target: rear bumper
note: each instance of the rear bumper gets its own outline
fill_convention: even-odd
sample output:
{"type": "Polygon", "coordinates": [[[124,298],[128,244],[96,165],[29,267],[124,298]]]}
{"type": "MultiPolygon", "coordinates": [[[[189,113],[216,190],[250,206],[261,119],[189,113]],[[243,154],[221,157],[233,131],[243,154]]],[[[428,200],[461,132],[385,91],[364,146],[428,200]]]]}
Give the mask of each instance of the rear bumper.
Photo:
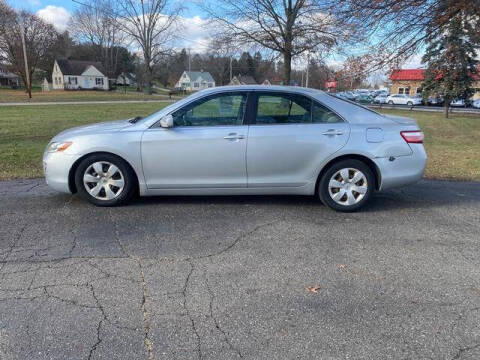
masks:
{"type": "Polygon", "coordinates": [[[71,168],[78,157],[75,155],[70,155],[60,152],[55,153],[51,153],[45,152],[43,158],[43,169],[47,185],[53,189],[60,192],[67,193],[71,193],[69,185],[69,173],[71,168]]]}
{"type": "Polygon", "coordinates": [[[412,149],[412,154],[407,156],[401,156],[397,157],[392,161],[388,158],[379,158],[373,159],[380,171],[381,179],[379,190],[383,190],[395,187],[407,185],[416,182],[421,179],[426,166],[427,158],[424,148],[422,144],[409,144],[412,149]]]}

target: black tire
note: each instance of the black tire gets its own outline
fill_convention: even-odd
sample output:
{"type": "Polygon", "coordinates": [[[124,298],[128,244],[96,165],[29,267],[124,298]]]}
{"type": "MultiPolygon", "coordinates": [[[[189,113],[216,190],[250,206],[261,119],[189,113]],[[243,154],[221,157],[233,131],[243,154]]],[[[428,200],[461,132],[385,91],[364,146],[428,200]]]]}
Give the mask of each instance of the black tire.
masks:
{"type": "Polygon", "coordinates": [[[394,105],[393,101],[391,100],[389,101],[388,102],[389,105],[394,105]]]}
{"type": "MultiPolygon", "coordinates": [[[[354,159],[346,159],[332,164],[324,173],[319,182],[317,192],[320,199],[325,205],[336,211],[345,212],[352,212],[357,210],[364,206],[370,199],[375,190],[375,177],[371,169],[362,161],[354,159]],[[352,205],[343,205],[336,202],[330,195],[329,188],[330,179],[339,171],[347,168],[352,169],[356,169],[363,173],[366,179],[366,183],[367,191],[359,201],[352,205]]],[[[357,194],[358,197],[361,194],[357,194]]]]}
{"type": "Polygon", "coordinates": [[[409,101],[408,103],[407,101],[407,106],[413,106],[413,103],[409,101]]]}
{"type": "Polygon", "coordinates": [[[98,154],[92,154],[81,161],[76,170],[75,175],[75,183],[78,194],[96,206],[118,206],[126,203],[135,195],[137,186],[137,179],[135,174],[131,167],[120,157],[110,154],[105,153],[105,154],[100,153],[98,154]],[[108,200],[97,199],[88,192],[84,185],[83,178],[86,171],[90,166],[97,162],[108,162],[116,166],[120,171],[124,181],[123,189],[117,194],[115,198],[108,200]]]}

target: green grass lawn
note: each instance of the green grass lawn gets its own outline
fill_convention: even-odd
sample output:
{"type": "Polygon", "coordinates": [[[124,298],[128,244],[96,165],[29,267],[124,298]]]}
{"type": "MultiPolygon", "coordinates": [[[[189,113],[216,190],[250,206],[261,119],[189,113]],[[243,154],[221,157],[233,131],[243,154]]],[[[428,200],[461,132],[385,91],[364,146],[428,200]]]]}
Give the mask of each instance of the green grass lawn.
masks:
{"type": "MultiPolygon", "coordinates": [[[[2,165],[0,169],[0,179],[23,178],[42,176],[41,159],[45,147],[50,139],[59,132],[65,129],[84,124],[146,115],[166,106],[166,103],[139,103],[131,104],[23,106],[10,106],[0,107],[0,161],[2,165]]],[[[395,110],[381,110],[385,113],[411,117],[417,120],[425,133],[425,145],[429,158],[426,174],[428,178],[471,180],[480,181],[480,115],[461,115],[455,114],[449,119],[445,119],[442,113],[414,112],[395,110]]]]}
{"type": "Polygon", "coordinates": [[[143,93],[136,92],[133,88],[128,88],[127,94],[123,92],[123,89],[119,89],[115,91],[87,91],[83,90],[75,91],[61,91],[59,90],[44,92],[37,90],[32,92],[32,99],[29,99],[27,94],[21,89],[14,90],[10,89],[0,89],[0,103],[21,102],[60,102],[83,101],[111,101],[134,100],[160,100],[168,98],[168,94],[162,91],[157,94],[150,95],[143,93]]]}
{"type": "Polygon", "coordinates": [[[90,105],[59,105],[37,106],[10,106],[0,107],[0,164],[0,179],[37,177],[42,176],[41,159],[46,145],[53,136],[65,129],[85,124],[132,117],[137,116],[144,116],[163,108],[168,103],[149,103],[90,105]]]}
{"type": "Polygon", "coordinates": [[[425,140],[424,144],[428,155],[428,162],[425,177],[440,179],[473,180],[480,181],[480,115],[474,114],[451,114],[449,119],[445,118],[443,113],[397,110],[381,110],[382,113],[409,117],[416,119],[425,135],[425,140]]]}

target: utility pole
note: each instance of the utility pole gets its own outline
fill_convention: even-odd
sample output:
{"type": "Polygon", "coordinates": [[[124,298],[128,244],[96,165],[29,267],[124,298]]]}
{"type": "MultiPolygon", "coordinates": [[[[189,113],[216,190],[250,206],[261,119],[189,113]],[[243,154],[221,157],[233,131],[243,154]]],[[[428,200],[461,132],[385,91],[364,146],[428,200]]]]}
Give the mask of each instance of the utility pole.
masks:
{"type": "Polygon", "coordinates": [[[229,69],[230,73],[229,71],[230,83],[232,80],[232,56],[230,56],[230,63],[229,67],[230,67],[229,69]]]}
{"type": "Polygon", "coordinates": [[[24,27],[22,19],[21,19],[19,15],[19,22],[22,45],[25,69],[25,73],[26,87],[29,97],[30,98],[32,98],[31,91],[30,76],[29,72],[28,67],[27,57],[25,40],[24,27]]]}
{"type": "Polygon", "coordinates": [[[309,75],[309,59],[310,57],[308,53],[307,56],[307,61],[306,76],[306,82],[305,87],[307,87],[308,89],[309,75]]]}

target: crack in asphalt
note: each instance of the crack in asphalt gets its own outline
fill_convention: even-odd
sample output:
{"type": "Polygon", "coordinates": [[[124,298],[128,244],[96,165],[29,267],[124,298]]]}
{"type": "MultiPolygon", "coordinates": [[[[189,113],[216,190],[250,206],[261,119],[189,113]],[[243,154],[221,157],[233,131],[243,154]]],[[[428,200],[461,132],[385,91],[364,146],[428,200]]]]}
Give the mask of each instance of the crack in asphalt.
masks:
{"type": "MultiPolygon", "coordinates": [[[[27,227],[27,224],[24,224],[21,228],[18,234],[14,239],[9,248],[4,254],[3,260],[0,263],[0,274],[1,274],[7,262],[7,260],[10,255],[13,251],[17,244],[20,240],[22,237],[24,232],[27,227]]],[[[3,281],[3,274],[0,280],[0,283],[2,279],[3,281]]]]}
{"type": "Polygon", "coordinates": [[[102,319],[98,322],[97,329],[97,340],[95,344],[91,347],[88,357],[88,360],[91,360],[95,351],[102,341],[102,339],[100,333],[103,322],[108,320],[106,313],[97,296],[95,292],[94,288],[92,284],[90,284],[90,289],[93,297],[97,305],[97,308],[101,311],[102,317],[102,319]]]}
{"type": "Polygon", "coordinates": [[[196,337],[197,341],[197,349],[196,349],[198,357],[201,360],[202,358],[201,342],[201,338],[196,327],[195,321],[187,305],[187,293],[190,280],[195,268],[192,259],[185,260],[189,263],[190,267],[190,271],[186,277],[182,292],[183,298],[183,306],[190,321],[192,329],[196,337]]]}
{"type": "Polygon", "coordinates": [[[150,326],[148,316],[148,312],[146,306],[146,300],[148,296],[148,290],[144,272],[142,263],[141,258],[130,254],[127,248],[120,239],[118,227],[117,223],[114,218],[112,213],[110,210],[110,217],[114,226],[115,239],[124,255],[136,262],[139,268],[141,282],[142,286],[141,303],[141,309],[143,320],[144,338],[144,342],[147,352],[147,356],[148,360],[154,360],[153,349],[153,342],[150,337],[150,326]]]}
{"type": "Polygon", "coordinates": [[[210,316],[213,320],[216,328],[223,336],[224,340],[227,344],[231,350],[238,354],[239,358],[244,358],[240,350],[236,348],[230,340],[226,331],[221,327],[219,322],[216,316],[214,315],[213,306],[215,295],[209,284],[208,278],[204,275],[206,286],[207,289],[210,295],[209,309],[210,315],[210,316]]]}
{"type": "Polygon", "coordinates": [[[460,359],[462,355],[466,352],[473,350],[480,347],[480,343],[471,346],[460,348],[457,353],[456,353],[452,359],[453,360],[460,359]]]}
{"type": "Polygon", "coordinates": [[[234,239],[234,241],[224,248],[219,251],[211,253],[206,255],[195,257],[190,257],[186,259],[201,259],[210,258],[221,255],[227,252],[233,248],[243,239],[253,234],[259,230],[263,228],[280,222],[285,220],[282,218],[276,220],[261,224],[256,226],[251,230],[247,232],[243,232],[234,239]]]}

